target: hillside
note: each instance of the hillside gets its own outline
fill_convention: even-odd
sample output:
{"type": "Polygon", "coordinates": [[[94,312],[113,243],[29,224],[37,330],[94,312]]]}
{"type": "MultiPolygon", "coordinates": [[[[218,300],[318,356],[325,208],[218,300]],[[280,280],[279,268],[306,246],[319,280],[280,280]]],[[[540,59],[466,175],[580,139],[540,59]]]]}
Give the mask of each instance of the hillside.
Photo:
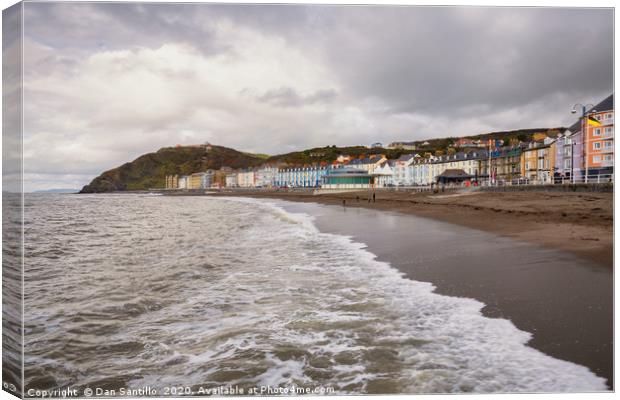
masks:
{"type": "Polygon", "coordinates": [[[513,141],[527,142],[531,141],[534,135],[538,133],[543,133],[553,137],[557,136],[557,133],[562,132],[565,128],[559,127],[561,128],[535,128],[521,129],[509,131],[501,131],[465,136],[437,138],[410,142],[416,146],[418,152],[433,152],[439,150],[444,151],[460,138],[467,138],[485,141],[491,139],[503,140],[507,144],[513,141]],[[429,143],[426,145],[423,143],[429,143]]]}
{"type": "Polygon", "coordinates": [[[316,148],[272,156],[265,160],[266,163],[285,163],[291,165],[303,165],[324,162],[332,162],[336,160],[339,155],[349,155],[353,157],[357,157],[362,155],[377,154],[385,154],[387,158],[397,158],[406,152],[405,150],[397,149],[374,148],[370,149],[365,146],[338,147],[336,145],[316,148]]]}
{"type": "Polygon", "coordinates": [[[156,152],[144,154],[133,161],[104,172],[89,184],[83,187],[80,193],[95,193],[132,190],[145,190],[151,188],[160,188],[165,186],[165,176],[172,174],[189,174],[210,169],[218,169],[224,166],[235,168],[245,168],[257,166],[264,162],[264,158],[221,146],[203,146],[169,147],[160,149],[156,152]]]}

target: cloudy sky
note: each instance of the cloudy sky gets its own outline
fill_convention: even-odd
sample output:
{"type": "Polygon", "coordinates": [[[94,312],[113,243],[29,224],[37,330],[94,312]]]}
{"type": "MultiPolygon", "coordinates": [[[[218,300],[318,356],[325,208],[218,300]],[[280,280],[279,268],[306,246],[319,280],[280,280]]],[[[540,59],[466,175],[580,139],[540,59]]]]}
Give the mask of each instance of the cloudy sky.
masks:
{"type": "Polygon", "coordinates": [[[598,102],[613,91],[613,14],[610,9],[397,7],[92,3],[26,3],[24,16],[25,190],[83,186],[99,173],[163,146],[209,142],[246,151],[273,154],[324,145],[351,145],[463,135],[518,128],[566,126],[575,122],[570,110],[575,102],[598,102]]]}

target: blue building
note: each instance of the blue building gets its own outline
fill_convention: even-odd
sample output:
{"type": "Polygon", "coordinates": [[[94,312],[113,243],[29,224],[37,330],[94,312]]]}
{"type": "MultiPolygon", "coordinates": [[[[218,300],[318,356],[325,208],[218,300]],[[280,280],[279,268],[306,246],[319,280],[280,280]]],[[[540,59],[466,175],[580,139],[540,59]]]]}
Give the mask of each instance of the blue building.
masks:
{"type": "Polygon", "coordinates": [[[310,167],[303,167],[281,168],[277,170],[275,182],[276,186],[281,187],[306,187],[311,188],[320,186],[322,181],[322,177],[326,174],[331,167],[323,166],[312,166],[310,167]]]}

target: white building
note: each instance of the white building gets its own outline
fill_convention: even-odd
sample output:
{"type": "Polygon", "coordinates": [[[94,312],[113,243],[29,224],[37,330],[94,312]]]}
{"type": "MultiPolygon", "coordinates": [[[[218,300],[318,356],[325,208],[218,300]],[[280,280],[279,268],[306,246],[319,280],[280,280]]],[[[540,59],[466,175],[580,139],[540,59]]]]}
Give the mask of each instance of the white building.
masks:
{"type": "Polygon", "coordinates": [[[271,166],[263,166],[255,171],[255,187],[264,187],[269,188],[274,186],[275,184],[278,168],[271,166]]]}
{"type": "Polygon", "coordinates": [[[178,188],[181,189],[187,189],[188,187],[188,176],[184,175],[183,175],[179,177],[178,182],[178,188]]]}
{"type": "Polygon", "coordinates": [[[237,172],[236,177],[237,175],[237,186],[240,187],[247,188],[256,186],[255,185],[255,174],[254,170],[245,170],[237,172]]]}
{"type": "Polygon", "coordinates": [[[370,173],[374,177],[375,187],[385,187],[389,185],[389,184],[393,184],[393,176],[394,170],[391,164],[393,164],[388,161],[377,167],[370,173]]]}
{"type": "Polygon", "coordinates": [[[233,172],[227,174],[225,180],[226,187],[237,187],[238,184],[237,179],[237,173],[233,172]]]}
{"type": "Polygon", "coordinates": [[[397,186],[410,186],[414,184],[413,175],[413,168],[411,167],[415,160],[420,158],[420,156],[416,154],[409,154],[407,155],[403,155],[395,161],[393,174],[392,183],[397,186]]]}

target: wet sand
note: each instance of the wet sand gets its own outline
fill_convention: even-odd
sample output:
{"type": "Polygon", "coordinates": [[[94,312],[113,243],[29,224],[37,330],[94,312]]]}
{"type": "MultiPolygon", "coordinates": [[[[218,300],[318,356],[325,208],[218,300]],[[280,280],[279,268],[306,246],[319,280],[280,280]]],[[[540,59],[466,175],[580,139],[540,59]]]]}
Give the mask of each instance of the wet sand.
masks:
{"type": "Polygon", "coordinates": [[[611,268],[613,264],[613,193],[532,191],[518,192],[474,192],[462,193],[447,191],[443,193],[414,193],[407,191],[377,191],[374,203],[370,191],[351,192],[314,195],[308,191],[254,191],[242,192],[226,191],[212,195],[264,197],[341,206],[344,199],[348,208],[359,207],[391,211],[425,217],[484,231],[551,248],[563,250],[611,268]]]}
{"type": "Polygon", "coordinates": [[[307,203],[277,202],[292,212],[302,212],[315,216],[315,223],[321,231],[347,235],[364,244],[382,261],[388,262],[411,279],[434,283],[437,292],[445,295],[474,298],[484,303],[483,314],[489,317],[510,319],[518,329],[533,333],[529,345],[553,357],[584,365],[600,376],[606,378],[609,388],[613,389],[613,287],[612,270],[604,265],[560,251],[436,220],[393,212],[307,203]]]}

